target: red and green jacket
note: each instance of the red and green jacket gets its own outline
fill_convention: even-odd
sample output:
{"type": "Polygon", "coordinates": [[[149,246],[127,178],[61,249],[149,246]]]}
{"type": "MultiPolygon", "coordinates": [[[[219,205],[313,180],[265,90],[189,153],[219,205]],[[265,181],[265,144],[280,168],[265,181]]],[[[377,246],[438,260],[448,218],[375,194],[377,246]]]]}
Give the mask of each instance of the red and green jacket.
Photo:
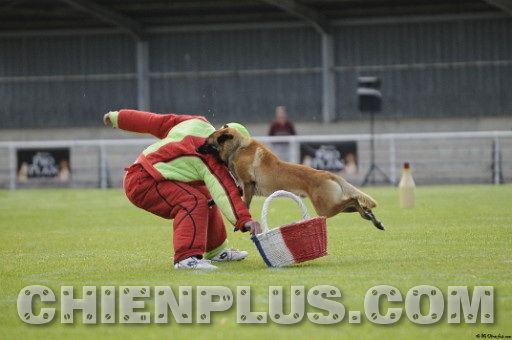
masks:
{"type": "Polygon", "coordinates": [[[109,117],[114,127],[133,132],[148,133],[160,139],[145,149],[137,160],[156,181],[167,180],[189,183],[197,183],[202,182],[206,185],[216,204],[227,219],[238,229],[242,228],[245,223],[251,220],[251,216],[239,193],[237,185],[226,167],[219,163],[213,155],[204,155],[197,152],[197,148],[203,144],[205,140],[215,129],[205,118],[201,116],[170,114],[158,114],[126,109],[110,112],[109,117]]]}

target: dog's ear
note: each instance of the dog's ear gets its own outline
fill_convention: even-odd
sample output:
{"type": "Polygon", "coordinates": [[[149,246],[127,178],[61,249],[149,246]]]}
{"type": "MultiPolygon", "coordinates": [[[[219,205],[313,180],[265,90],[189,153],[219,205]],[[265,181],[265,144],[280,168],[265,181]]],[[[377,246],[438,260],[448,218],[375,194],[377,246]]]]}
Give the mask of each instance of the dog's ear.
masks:
{"type": "Polygon", "coordinates": [[[217,138],[217,142],[219,145],[224,143],[226,141],[234,138],[235,137],[231,134],[228,133],[224,134],[223,134],[217,138]]]}

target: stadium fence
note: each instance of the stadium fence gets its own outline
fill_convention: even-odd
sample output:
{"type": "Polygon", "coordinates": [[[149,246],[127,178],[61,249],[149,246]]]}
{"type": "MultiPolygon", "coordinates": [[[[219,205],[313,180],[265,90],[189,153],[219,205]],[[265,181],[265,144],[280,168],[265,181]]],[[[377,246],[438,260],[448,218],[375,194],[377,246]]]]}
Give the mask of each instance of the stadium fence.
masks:
{"type": "MultiPolygon", "coordinates": [[[[512,131],[480,131],[473,132],[411,133],[375,134],[375,162],[389,178],[389,182],[376,175],[376,183],[394,185],[399,181],[402,162],[411,162],[414,179],[419,184],[503,183],[512,181],[512,131]]],[[[12,141],[0,142],[0,187],[14,189],[20,188],[56,186],[63,187],[97,187],[104,188],[121,186],[125,167],[130,165],[141,151],[156,140],[144,138],[127,139],[73,140],[35,141],[12,141]],[[63,167],[67,167],[69,174],[60,173],[63,167]],[[44,168],[53,166],[53,171],[44,168]]],[[[336,170],[354,184],[361,184],[370,163],[370,134],[352,134],[350,135],[325,135],[283,136],[273,137],[263,136],[255,138],[269,146],[284,159],[297,163],[316,164],[327,169],[336,170]],[[346,157],[351,152],[351,159],[346,157]]]]}

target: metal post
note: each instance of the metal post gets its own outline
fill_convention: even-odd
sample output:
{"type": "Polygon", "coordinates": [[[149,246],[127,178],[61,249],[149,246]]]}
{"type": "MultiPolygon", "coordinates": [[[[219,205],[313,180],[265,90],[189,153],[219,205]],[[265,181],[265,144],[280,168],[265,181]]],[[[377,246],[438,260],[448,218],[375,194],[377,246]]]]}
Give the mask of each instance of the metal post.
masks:
{"type": "Polygon", "coordinates": [[[326,123],[333,121],[335,118],[336,90],[334,64],[335,66],[334,55],[334,44],[332,34],[324,32],[321,34],[322,56],[322,114],[323,122],[326,123]]]}
{"type": "Polygon", "coordinates": [[[375,184],[375,175],[373,172],[373,168],[375,165],[375,142],[374,129],[375,113],[372,111],[370,114],[370,173],[369,171],[370,177],[370,182],[371,184],[375,184]]]}
{"type": "Polygon", "coordinates": [[[16,189],[16,166],[17,168],[16,159],[16,149],[12,143],[10,144],[9,145],[9,189],[14,190],[16,189]]]}
{"type": "Polygon", "coordinates": [[[149,45],[148,41],[137,39],[136,42],[136,76],[137,86],[137,105],[139,110],[150,110],[150,93],[149,70],[149,45]]]}
{"type": "Polygon", "coordinates": [[[106,148],[104,144],[101,144],[99,148],[100,154],[100,188],[105,189],[108,187],[108,178],[107,159],[106,148]]]}
{"type": "Polygon", "coordinates": [[[375,112],[371,110],[370,115],[370,165],[361,185],[364,186],[369,183],[374,184],[376,183],[375,178],[375,172],[377,172],[389,183],[393,184],[389,176],[385,174],[383,170],[378,166],[376,165],[375,160],[375,135],[374,130],[375,112]]]}
{"type": "Polygon", "coordinates": [[[289,161],[293,163],[300,163],[300,142],[294,138],[290,140],[289,144],[290,156],[289,161]]]}
{"type": "Polygon", "coordinates": [[[496,185],[500,184],[500,179],[501,175],[500,170],[501,172],[500,155],[500,151],[501,153],[500,147],[500,143],[499,138],[495,136],[494,138],[493,159],[493,183],[496,185]]]}
{"type": "Polygon", "coordinates": [[[395,140],[394,138],[390,138],[389,143],[389,152],[390,172],[391,185],[396,185],[397,181],[396,164],[396,151],[395,140]]]}

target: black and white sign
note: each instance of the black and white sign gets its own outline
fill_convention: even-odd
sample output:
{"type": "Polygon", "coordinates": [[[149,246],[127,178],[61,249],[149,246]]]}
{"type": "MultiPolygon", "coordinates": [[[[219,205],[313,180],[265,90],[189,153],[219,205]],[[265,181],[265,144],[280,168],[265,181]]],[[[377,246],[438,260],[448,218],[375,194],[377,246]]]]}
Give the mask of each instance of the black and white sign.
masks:
{"type": "Polygon", "coordinates": [[[70,176],[70,155],[69,148],[55,148],[51,149],[17,149],[17,166],[18,182],[24,182],[33,179],[55,179],[64,182],[68,181],[70,176]]]}
{"type": "Polygon", "coordinates": [[[300,149],[301,153],[301,160],[302,164],[310,166],[316,169],[330,171],[347,175],[353,175],[357,174],[357,143],[350,141],[348,142],[316,143],[303,142],[300,149]]]}

